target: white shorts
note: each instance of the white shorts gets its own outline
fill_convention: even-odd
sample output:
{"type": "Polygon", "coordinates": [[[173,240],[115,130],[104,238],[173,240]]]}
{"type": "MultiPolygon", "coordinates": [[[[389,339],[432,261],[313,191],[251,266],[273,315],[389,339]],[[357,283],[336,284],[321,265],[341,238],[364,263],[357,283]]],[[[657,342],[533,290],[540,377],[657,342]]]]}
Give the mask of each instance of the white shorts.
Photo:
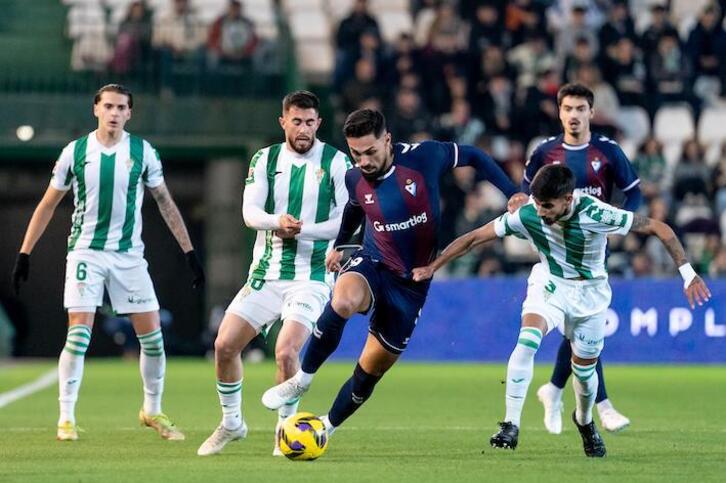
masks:
{"type": "Polygon", "coordinates": [[[82,249],[69,252],[67,256],[64,296],[64,307],[70,312],[88,311],[103,304],[104,286],[108,292],[114,311],[119,314],[127,314],[156,311],[160,309],[152,282],[147,270],[148,264],[141,254],[123,253],[82,249]]]}
{"type": "Polygon", "coordinates": [[[314,281],[278,280],[268,280],[250,279],[241,289],[225,311],[238,316],[249,322],[258,331],[267,331],[279,318],[283,321],[293,320],[303,324],[311,331],[316,323],[331,295],[331,287],[323,282],[314,281]]]}
{"type": "Polygon", "coordinates": [[[551,275],[542,264],[538,263],[534,266],[528,279],[527,295],[522,307],[522,316],[529,313],[540,315],[546,320],[548,334],[557,327],[570,340],[574,355],[588,360],[598,357],[604,345],[606,313],[610,304],[612,293],[607,279],[587,280],[568,280],[551,275]]]}

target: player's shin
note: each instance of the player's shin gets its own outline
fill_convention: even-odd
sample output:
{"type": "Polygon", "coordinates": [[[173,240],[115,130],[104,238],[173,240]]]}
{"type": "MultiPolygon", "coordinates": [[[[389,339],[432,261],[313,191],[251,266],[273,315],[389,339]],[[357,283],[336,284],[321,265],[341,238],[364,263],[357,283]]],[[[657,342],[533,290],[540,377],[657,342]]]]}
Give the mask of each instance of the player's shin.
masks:
{"type": "Polygon", "coordinates": [[[336,427],[340,425],[358,409],[371,395],[375,386],[381,378],[381,376],[376,376],[366,373],[358,363],[354,370],[353,376],[342,386],[338,394],[328,415],[329,421],[332,426],[336,427]]]}
{"type": "Polygon", "coordinates": [[[59,398],[60,408],[59,425],[68,422],[75,424],[75,406],[78,396],[79,389],[82,381],[85,354],[87,350],[91,335],[91,327],[81,324],[69,327],[66,342],[59,358],[58,372],[59,378],[59,398]]]}
{"type": "Polygon", "coordinates": [[[542,338],[542,333],[539,329],[532,327],[521,327],[518,342],[509,359],[507,368],[506,391],[505,403],[506,409],[505,422],[510,422],[519,427],[521,415],[528,388],[533,376],[534,357],[540,345],[542,338]]]}
{"type": "Polygon", "coordinates": [[[164,347],[163,336],[160,328],[145,334],[137,334],[141,349],[139,364],[143,383],[144,395],[143,411],[148,416],[153,416],[161,413],[161,404],[164,387],[164,382],[166,361],[164,347]]]}
{"type": "Polygon", "coordinates": [[[598,382],[598,376],[595,370],[595,364],[587,365],[582,365],[572,362],[573,376],[573,386],[576,398],[576,419],[579,425],[584,425],[589,424],[592,420],[592,412],[597,392],[598,382]]]}
{"type": "Polygon", "coordinates": [[[341,316],[333,309],[332,304],[328,302],[318,320],[313,330],[309,345],[303,357],[300,370],[297,375],[302,377],[306,380],[302,380],[303,385],[309,385],[313,375],[325,361],[337,348],[340,342],[347,319],[341,316]]]}

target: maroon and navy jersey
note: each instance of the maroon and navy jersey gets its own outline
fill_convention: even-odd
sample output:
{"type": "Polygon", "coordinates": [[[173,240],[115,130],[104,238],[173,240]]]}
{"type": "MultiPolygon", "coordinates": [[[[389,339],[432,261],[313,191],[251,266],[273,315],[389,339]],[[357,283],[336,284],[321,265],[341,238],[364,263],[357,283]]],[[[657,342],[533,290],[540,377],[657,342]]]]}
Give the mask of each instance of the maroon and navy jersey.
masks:
{"type": "Polygon", "coordinates": [[[412,268],[428,265],[434,257],[438,246],[438,231],[440,216],[439,182],[442,175],[459,164],[459,148],[456,144],[433,141],[426,141],[417,144],[396,143],[393,147],[394,153],[393,162],[387,173],[374,181],[367,180],[358,169],[351,169],[346,174],[346,183],[349,193],[349,204],[361,207],[365,214],[366,220],[362,249],[363,253],[381,262],[388,268],[400,276],[409,278],[412,268]]]}
{"type": "Polygon", "coordinates": [[[574,146],[564,143],[564,134],[546,139],[535,149],[527,163],[522,186],[524,192],[530,193],[529,186],[536,173],[542,166],[550,164],[563,164],[569,167],[575,175],[577,191],[597,198],[605,202],[610,202],[614,186],[625,192],[638,185],[640,181],[629,160],[615,141],[596,133],[592,133],[590,143],[574,146]]]}

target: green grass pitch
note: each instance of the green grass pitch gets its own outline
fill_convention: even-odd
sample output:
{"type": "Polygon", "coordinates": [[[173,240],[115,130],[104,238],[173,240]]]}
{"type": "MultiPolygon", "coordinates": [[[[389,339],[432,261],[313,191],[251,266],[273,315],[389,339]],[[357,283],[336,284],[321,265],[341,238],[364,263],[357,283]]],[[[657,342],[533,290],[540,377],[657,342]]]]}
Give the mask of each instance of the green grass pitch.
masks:
{"type": "MultiPolygon", "coordinates": [[[[325,455],[315,462],[294,462],[270,456],[276,414],[263,408],[259,401],[262,391],[273,382],[273,364],[247,365],[243,389],[245,417],[251,431],[246,441],[231,443],[221,455],[201,459],[194,452],[221,419],[211,361],[171,359],[168,365],[164,409],[188,436],[184,442],[164,442],[151,430],[139,428],[136,417],[141,401],[141,383],[135,361],[88,359],[77,412],[78,424],[85,430],[77,443],[61,443],[54,440],[57,414],[56,384],[0,409],[0,482],[153,482],[157,481],[244,482],[379,482],[521,481],[614,481],[726,481],[726,425],[724,418],[726,395],[723,367],[610,366],[607,371],[609,391],[617,407],[632,419],[632,426],[620,434],[604,434],[609,454],[603,461],[585,458],[578,435],[568,416],[574,405],[572,389],[566,389],[565,431],[557,437],[545,433],[541,420],[543,412],[533,393],[549,374],[549,365],[538,366],[525,408],[519,446],[515,452],[488,448],[488,439],[503,414],[503,365],[401,363],[389,372],[366,405],[336,432],[325,455]]],[[[327,411],[340,385],[352,371],[353,363],[325,364],[300,408],[319,414],[327,411]]],[[[50,362],[0,367],[0,393],[30,381],[56,366],[50,362]]]]}

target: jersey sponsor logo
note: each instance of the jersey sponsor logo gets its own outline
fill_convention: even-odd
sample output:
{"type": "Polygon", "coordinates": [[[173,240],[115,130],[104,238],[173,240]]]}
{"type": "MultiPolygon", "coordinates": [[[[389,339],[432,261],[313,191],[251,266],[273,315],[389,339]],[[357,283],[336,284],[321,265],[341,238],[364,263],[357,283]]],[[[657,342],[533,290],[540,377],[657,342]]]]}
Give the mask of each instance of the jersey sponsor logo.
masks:
{"type": "Polygon", "coordinates": [[[415,197],[416,195],[417,190],[417,186],[416,182],[410,179],[406,180],[405,190],[415,197]]]}
{"type": "Polygon", "coordinates": [[[365,193],[364,196],[364,204],[374,204],[373,195],[372,193],[365,193]]]}
{"type": "Polygon", "coordinates": [[[378,221],[374,221],[373,226],[377,232],[389,232],[405,230],[420,224],[424,224],[428,222],[427,214],[425,211],[418,215],[414,215],[407,220],[397,223],[384,224],[378,221]]]}
{"type": "Polygon", "coordinates": [[[590,185],[592,186],[588,186],[581,188],[575,188],[575,192],[579,194],[584,194],[600,198],[603,196],[603,192],[602,187],[598,186],[594,186],[590,185]]]}
{"type": "Polygon", "coordinates": [[[598,173],[602,165],[602,163],[600,159],[599,158],[595,158],[595,159],[591,161],[591,165],[595,173],[598,173]]]}

